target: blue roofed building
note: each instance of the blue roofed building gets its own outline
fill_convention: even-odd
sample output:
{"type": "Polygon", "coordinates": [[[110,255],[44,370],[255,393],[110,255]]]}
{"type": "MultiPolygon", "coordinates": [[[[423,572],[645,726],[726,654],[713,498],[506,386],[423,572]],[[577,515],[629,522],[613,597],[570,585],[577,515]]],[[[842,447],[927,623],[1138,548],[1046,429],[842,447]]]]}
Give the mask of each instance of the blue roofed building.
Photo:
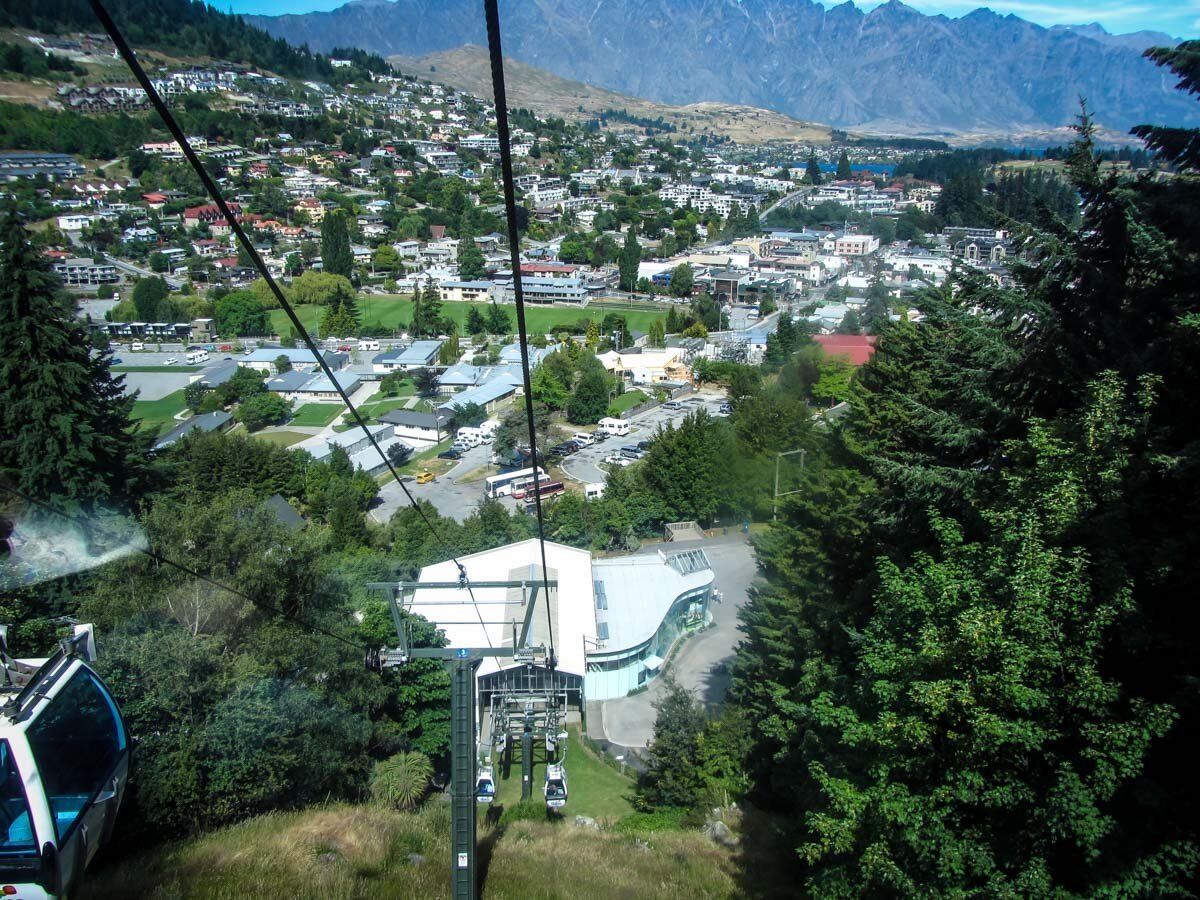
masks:
{"type": "MultiPolygon", "coordinates": [[[[318,361],[314,353],[306,348],[261,348],[245,354],[236,360],[241,367],[255,368],[267,374],[275,372],[277,359],[282,356],[286,358],[293,369],[315,370],[318,366],[318,361]]],[[[343,352],[323,351],[321,356],[331,369],[336,370],[343,368],[349,360],[349,355],[343,352]]]]}
{"type": "Polygon", "coordinates": [[[386,374],[398,371],[410,371],[435,365],[441,347],[444,342],[440,340],[419,340],[406,347],[396,349],[377,354],[372,360],[373,371],[377,374],[386,374]]]}
{"type": "Polygon", "coordinates": [[[193,431],[208,433],[225,430],[233,426],[233,418],[231,414],[222,410],[192,417],[169,431],[152,446],[156,452],[172,445],[193,431]]]}
{"type": "Polygon", "coordinates": [[[450,413],[470,403],[474,403],[484,408],[490,415],[502,401],[514,395],[523,384],[523,380],[518,376],[504,374],[477,386],[469,388],[453,395],[450,399],[439,405],[438,410],[450,413]]]}

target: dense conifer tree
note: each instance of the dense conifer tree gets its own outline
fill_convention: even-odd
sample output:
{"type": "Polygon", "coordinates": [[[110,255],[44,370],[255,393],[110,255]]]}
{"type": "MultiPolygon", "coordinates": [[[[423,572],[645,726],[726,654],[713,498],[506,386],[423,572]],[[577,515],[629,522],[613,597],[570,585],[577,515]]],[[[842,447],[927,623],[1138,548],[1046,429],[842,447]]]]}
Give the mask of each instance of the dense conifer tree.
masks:
{"type": "Polygon", "coordinates": [[[124,395],[123,378],[110,375],[111,354],[107,349],[94,351],[92,341],[43,257],[30,243],[21,219],[9,209],[0,214],[0,434],[0,477],[36,499],[89,510],[106,503],[123,501],[143,470],[141,441],[134,433],[130,419],[134,398],[124,395]]]}

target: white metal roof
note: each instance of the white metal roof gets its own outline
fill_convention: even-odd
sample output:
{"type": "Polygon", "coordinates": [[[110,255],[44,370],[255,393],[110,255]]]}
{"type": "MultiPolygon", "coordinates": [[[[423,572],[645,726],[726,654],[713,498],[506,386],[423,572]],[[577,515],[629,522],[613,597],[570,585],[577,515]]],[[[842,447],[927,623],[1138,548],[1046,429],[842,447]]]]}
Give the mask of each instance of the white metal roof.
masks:
{"type": "MultiPolygon", "coordinates": [[[[452,647],[512,647],[513,633],[511,620],[518,618],[518,630],[525,614],[520,589],[473,588],[478,614],[467,590],[416,590],[414,611],[439,626],[452,647]],[[480,625],[480,615],[487,625],[480,625]]],[[[545,546],[550,578],[559,580],[558,589],[551,589],[550,608],[554,626],[554,644],[560,671],[584,675],[584,638],[596,638],[596,613],[593,593],[591,553],[548,541],[545,546]]],[[[459,558],[471,581],[541,580],[541,563],[538,540],[532,539],[459,558]]],[[[548,641],[544,591],[539,588],[532,620],[532,641],[534,645],[548,641]]],[[[451,560],[424,567],[418,580],[452,582],[458,579],[458,569],[451,560]]],[[[478,675],[484,675],[513,665],[512,659],[484,658],[478,675]]]]}
{"type": "Polygon", "coordinates": [[[659,552],[637,556],[595,560],[592,564],[593,580],[603,588],[593,587],[595,593],[602,592],[608,609],[598,615],[607,621],[609,635],[605,652],[613,652],[636,646],[649,638],[657,631],[670,607],[681,594],[713,583],[714,575],[702,551],[688,551],[683,554],[667,554],[659,552]]]}

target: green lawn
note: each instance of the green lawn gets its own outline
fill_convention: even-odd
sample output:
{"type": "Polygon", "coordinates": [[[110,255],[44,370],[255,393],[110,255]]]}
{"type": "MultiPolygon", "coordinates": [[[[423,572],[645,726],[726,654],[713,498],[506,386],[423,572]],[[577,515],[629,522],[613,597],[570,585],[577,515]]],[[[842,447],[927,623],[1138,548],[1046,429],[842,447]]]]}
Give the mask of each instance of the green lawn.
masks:
{"type": "Polygon", "coordinates": [[[135,400],[132,416],[135,420],[139,421],[148,429],[159,435],[181,423],[175,421],[174,416],[186,408],[185,397],[182,389],[157,400],[151,401],[135,400]]]}
{"type": "Polygon", "coordinates": [[[346,409],[342,403],[309,403],[300,406],[295,411],[292,418],[288,423],[293,426],[302,426],[325,427],[346,409]]]}
{"type": "Polygon", "coordinates": [[[284,447],[290,446],[304,440],[311,435],[298,432],[284,431],[277,432],[259,433],[253,436],[257,439],[284,447]]]}
{"type": "MultiPolygon", "coordinates": [[[[583,815],[612,822],[634,811],[627,797],[632,793],[633,781],[597,759],[581,743],[577,730],[572,727],[565,762],[568,785],[568,802],[563,811],[566,816],[583,815]]],[[[510,809],[520,801],[521,784],[520,745],[517,741],[508,779],[503,778],[499,765],[493,767],[497,783],[496,802],[510,809]]],[[[535,800],[542,801],[545,769],[543,750],[535,741],[534,757],[533,794],[535,800]]]]}
{"type": "MultiPolygon", "coordinates": [[[[599,323],[609,311],[625,315],[630,330],[646,332],[654,319],[665,319],[667,311],[655,308],[611,309],[578,309],[567,307],[542,307],[528,306],[526,310],[527,325],[532,333],[547,333],[553,326],[573,324],[581,318],[595,319],[599,323]]],[[[404,327],[412,318],[412,303],[408,298],[390,295],[363,295],[358,298],[358,313],[364,326],[378,325],[390,329],[404,327]]],[[[486,313],[490,304],[483,303],[444,302],[441,313],[458,323],[461,332],[464,327],[469,308],[473,306],[486,313]]],[[[296,306],[296,312],[310,333],[314,333],[320,318],[320,306],[296,306]]],[[[288,335],[292,326],[283,310],[272,310],[270,314],[272,327],[278,334],[288,335]]],[[[502,308],[509,312],[514,331],[516,326],[515,309],[511,304],[502,308]]]]}
{"type": "Polygon", "coordinates": [[[619,415],[633,407],[643,402],[647,399],[647,395],[639,390],[630,390],[614,398],[609,409],[619,415]]]}

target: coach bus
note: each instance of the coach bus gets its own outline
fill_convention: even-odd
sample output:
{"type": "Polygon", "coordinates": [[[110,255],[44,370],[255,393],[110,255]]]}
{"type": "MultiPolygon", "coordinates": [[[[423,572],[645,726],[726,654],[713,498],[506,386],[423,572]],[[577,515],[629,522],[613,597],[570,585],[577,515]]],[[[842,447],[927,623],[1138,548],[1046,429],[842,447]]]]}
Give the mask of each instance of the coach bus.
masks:
{"type": "Polygon", "coordinates": [[[525,468],[487,477],[485,481],[485,496],[489,498],[511,495],[515,485],[532,480],[535,475],[541,480],[549,479],[542,467],[525,468]]]}

